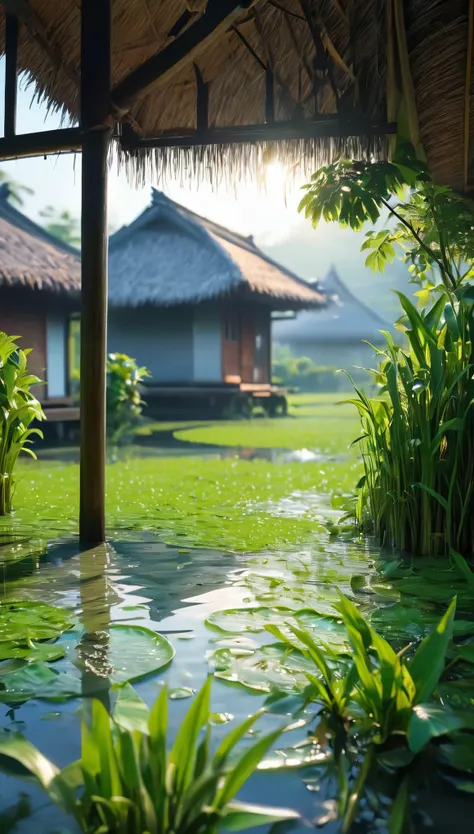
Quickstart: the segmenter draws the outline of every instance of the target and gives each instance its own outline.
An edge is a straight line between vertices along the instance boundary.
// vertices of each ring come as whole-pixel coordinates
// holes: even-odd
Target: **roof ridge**
[[[176,211],[190,215],[194,223],[203,228],[202,222],[218,229],[222,233],[219,236],[231,243],[235,243],[242,246],[242,248],[256,255],[269,264],[277,268],[282,272],[307,288],[310,284],[294,272],[274,259],[263,250],[255,243],[252,235],[246,236],[228,229],[220,224],[203,216],[172,199],[158,189],[152,187],[152,205],[171,205]],[[233,238],[237,238],[240,243],[237,243]]]
[[[224,233],[224,235],[229,235],[238,239],[248,246],[250,250],[259,249],[254,243],[252,235],[245,236],[238,232],[230,229],[198,213],[193,210],[169,197],[158,189],[152,187],[152,204],[169,203],[179,211],[183,211],[199,221],[204,221],[204,223],[209,224]]]

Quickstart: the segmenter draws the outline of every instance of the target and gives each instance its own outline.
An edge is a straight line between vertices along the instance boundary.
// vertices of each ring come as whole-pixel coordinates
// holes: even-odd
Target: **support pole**
[[[107,272],[107,163],[111,131],[107,124],[110,100],[110,0],[82,0],[81,97],[81,127],[84,131],[82,157],[82,302],[81,325],[81,418],[80,485],[80,537],[82,542],[94,544],[105,541],[105,463],[106,441],[105,429],[106,403]]]
[[[17,16],[6,12],[5,17],[5,50],[6,62],[5,71],[4,136],[8,138],[15,136],[16,130],[17,86],[17,66],[19,23]]]

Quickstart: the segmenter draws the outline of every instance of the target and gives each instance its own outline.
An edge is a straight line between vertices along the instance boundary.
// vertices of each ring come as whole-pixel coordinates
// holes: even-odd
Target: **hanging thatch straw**
[[[174,133],[194,133],[197,122],[197,91],[200,77],[209,89],[208,124],[213,128],[264,124],[268,120],[267,71],[271,72],[275,83],[274,117],[277,122],[292,120],[295,124],[331,116],[338,118],[340,137],[285,141],[278,149],[268,142],[256,148],[253,142],[205,147],[193,141],[183,150],[124,150],[119,158],[128,159],[131,175],[142,181],[150,167],[161,179],[166,173],[186,177],[238,180],[245,173],[254,176],[268,153],[277,153],[293,166],[304,158],[306,168],[312,168],[340,153],[353,156],[385,155],[386,137],[372,137],[374,127],[401,113],[415,143],[419,140],[438,179],[458,187],[467,186],[471,171],[470,136],[474,127],[471,99],[472,58],[473,0],[245,0],[245,9],[229,28],[207,42],[174,72],[168,72],[129,105],[117,107],[112,91],[111,114],[138,137],[162,137]],[[20,31],[19,63],[34,85],[36,95],[69,117],[78,118],[80,61],[80,4],[75,0],[27,0],[34,17]],[[127,76],[193,26],[216,0],[112,0],[112,85],[116,88]],[[0,4],[0,33],[4,10]]]

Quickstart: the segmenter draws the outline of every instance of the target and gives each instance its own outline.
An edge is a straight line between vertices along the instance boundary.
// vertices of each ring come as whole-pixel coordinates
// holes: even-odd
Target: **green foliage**
[[[62,656],[64,652],[63,648],[50,645],[39,645],[36,641],[54,640],[73,626],[73,619],[68,611],[63,608],[50,606],[40,602],[25,600],[14,600],[10,599],[0,602],[0,661],[8,659],[41,660],[54,660]]]
[[[380,365],[371,375],[381,388],[382,400],[373,400],[355,386],[357,397],[351,401],[359,411],[362,429],[358,442],[362,451],[365,475],[360,483],[361,499],[358,506],[358,516],[363,528],[372,527],[381,543],[417,554],[437,555],[449,553],[450,548],[470,554],[474,546],[474,494],[472,488],[474,473],[474,414],[471,406],[474,392],[472,377],[472,348],[474,333],[473,306],[466,303],[454,305],[442,295],[427,311],[418,311],[406,296],[400,295],[408,344],[407,350],[396,345],[389,334],[385,332],[386,350],[379,351]]]
[[[19,207],[23,206],[24,202],[23,195],[31,195],[35,192],[31,188],[20,183],[15,180],[11,179],[5,171],[0,170],[0,185],[8,185],[9,199],[10,201]]]
[[[435,185],[409,148],[399,145],[392,162],[373,163],[342,160],[318,170],[307,188],[300,207],[316,226],[322,217],[359,230],[366,220],[377,221],[385,208],[397,222],[394,229],[369,231],[361,249],[370,250],[366,264],[375,271],[383,271],[401,250],[415,282],[421,287],[417,293],[423,312],[419,312],[405,295],[398,294],[404,314],[396,325],[408,335],[408,351],[394,344],[390,334],[384,334],[388,347],[379,353],[381,366],[371,373],[385,395],[383,402],[374,401],[356,387],[357,399],[353,401],[360,413],[363,431],[360,440],[364,458],[365,473],[358,510],[359,521],[368,517],[382,543],[418,554],[445,554],[452,548],[465,553],[473,553],[474,539],[472,488],[474,473],[472,400],[474,395],[473,366],[474,290],[468,280],[474,276],[474,213],[471,204],[450,189]]]
[[[0,331],[0,516],[11,512],[13,495],[15,486],[14,472],[20,452],[25,452],[35,458],[35,454],[29,447],[33,435],[43,436],[39,429],[29,427],[33,421],[45,419],[40,403],[33,395],[30,390],[33,385],[40,383],[38,377],[28,374],[27,363],[27,356],[30,351],[20,350],[17,345],[17,337],[10,337]]]
[[[285,347],[277,345],[273,351],[272,362],[272,374],[273,382],[288,387],[295,387],[302,391],[333,391],[338,390],[338,383],[340,378],[336,374],[336,368],[329,366],[320,366],[308,357],[294,357]]]
[[[80,220],[67,209],[59,210],[52,206],[48,206],[40,212],[40,216],[44,221],[44,228],[56,237],[65,242],[73,246],[80,246],[81,241]]]
[[[120,689],[112,719],[99,701],[93,701],[87,718],[82,720],[82,754],[78,761],[60,770],[21,735],[4,731],[0,738],[1,768],[7,772],[17,772],[13,763],[19,763],[57,805],[74,818],[80,830],[89,834],[164,834],[196,834],[214,831],[221,827],[242,830],[258,825],[299,818],[295,812],[234,802],[235,796],[258,766],[264,755],[280,734],[280,729],[261,737],[231,765],[230,760],[237,744],[254,724],[259,714],[253,715],[226,735],[212,756],[210,749],[210,677],[192,704],[179,729],[171,750],[167,750],[168,694],[164,686],[151,712],[130,686]]]
[[[125,440],[134,430],[138,423],[144,404],[140,391],[140,384],[149,374],[145,367],[139,367],[135,360],[125,354],[112,353],[107,356],[107,431],[111,442],[116,444]]]
[[[376,779],[380,766],[394,773],[396,790],[392,807],[389,831],[404,831],[402,824],[408,813],[407,793],[410,776],[415,773],[416,758],[433,741],[452,738],[453,743],[446,746],[450,763],[457,758],[458,770],[471,761],[474,750],[474,712],[451,709],[438,698],[437,690],[446,669],[446,659],[452,638],[456,604],[454,599],[436,626],[419,644],[414,652],[409,645],[398,653],[365,619],[354,604],[341,595],[338,607],[351,647],[350,653],[338,651],[326,643],[323,635],[287,624],[286,630],[274,625],[267,625],[267,630],[287,646],[287,655],[281,656],[281,663],[302,691],[301,683],[287,658],[295,655],[294,664],[309,682],[302,692],[303,706],[311,702],[317,703],[327,717],[335,739],[334,754],[339,774],[340,797],[345,797],[339,812],[343,818],[342,831],[348,832],[356,818],[358,806],[367,786]],[[357,760],[357,774],[353,783],[349,786],[349,775]],[[462,731],[463,739],[456,749],[455,737]],[[268,704],[276,703],[272,695]],[[303,655],[303,663],[297,659]]]

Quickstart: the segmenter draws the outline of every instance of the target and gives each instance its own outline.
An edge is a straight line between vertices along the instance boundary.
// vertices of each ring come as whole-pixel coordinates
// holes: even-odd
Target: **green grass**
[[[196,427],[196,422],[151,424],[145,428],[160,432],[176,429],[175,436],[192,444],[214,444],[220,446],[255,448],[313,449],[336,459],[318,463],[272,463],[268,461],[188,457],[126,457],[107,467],[107,517],[109,530],[151,530],[166,542],[191,547],[207,547],[237,552],[286,549],[314,539],[316,522],[324,516],[323,502],[317,495],[346,495],[352,492],[361,473],[355,450],[348,447],[358,432],[357,418],[324,418],[295,418],[208,423]],[[18,468],[18,486],[14,499],[15,515],[0,522],[0,538],[13,532],[46,540],[63,533],[77,533],[79,469],[75,463],[41,460],[41,452],[38,462],[26,460]],[[321,408],[332,408],[325,396]],[[338,462],[337,455],[343,455],[345,459]]]
[[[312,417],[292,417],[280,419],[259,419],[209,424],[198,428],[181,430],[174,433],[175,438],[193,443],[244,448],[276,448],[293,450],[305,448],[318,451],[324,454],[347,454],[351,443],[358,433],[358,421],[353,408],[353,419],[347,416],[330,418],[325,416],[319,419]]]
[[[324,513],[315,503],[315,493],[349,493],[359,477],[359,463],[335,462],[320,464],[274,464],[264,461],[215,460],[190,457],[186,458],[148,458],[116,463],[107,468],[107,514],[109,530],[126,529],[155,531],[167,543],[214,548],[238,552],[285,548],[314,539],[316,517]],[[32,532],[47,539],[61,532],[77,532],[79,481],[79,467],[75,464],[62,464],[40,461],[19,467],[19,481],[15,501],[16,512],[13,519],[2,519],[0,531]],[[293,495],[298,498],[303,492],[302,507],[296,511],[294,505],[278,507],[278,502]]]

